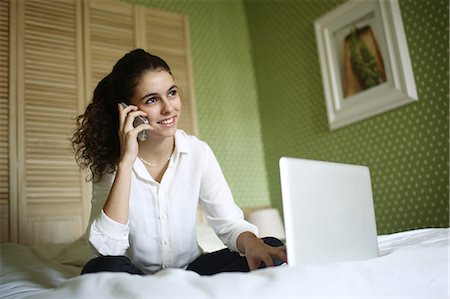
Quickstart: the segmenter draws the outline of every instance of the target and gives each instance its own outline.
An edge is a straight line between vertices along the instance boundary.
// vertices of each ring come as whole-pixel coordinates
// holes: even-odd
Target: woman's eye
[[[173,97],[174,96],[177,94],[177,90],[175,88],[173,91],[172,89],[169,93],[169,96]]]
[[[148,98],[146,102],[147,104],[151,104],[156,102],[158,100],[154,97],[150,97],[152,98]]]

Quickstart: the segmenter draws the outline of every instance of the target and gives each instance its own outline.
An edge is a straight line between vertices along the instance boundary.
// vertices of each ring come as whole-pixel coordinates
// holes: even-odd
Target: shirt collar
[[[182,130],[177,130],[175,137],[175,149],[173,155],[173,159],[170,160],[170,164],[176,163],[180,156],[180,154],[188,154],[190,150],[189,143],[188,145],[187,137],[186,133]],[[138,178],[143,179],[149,181],[153,181],[155,180],[151,177],[144,164],[138,157],[133,164],[133,170]]]
[[[177,130],[176,134],[175,135],[175,151],[176,157],[178,153],[189,153],[190,149],[187,141],[187,137],[186,133],[182,130]]]

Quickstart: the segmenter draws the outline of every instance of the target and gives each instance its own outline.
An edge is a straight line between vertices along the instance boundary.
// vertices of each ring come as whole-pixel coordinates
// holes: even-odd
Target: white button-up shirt
[[[99,255],[127,255],[140,268],[147,273],[152,273],[163,268],[171,267],[184,268],[201,254],[202,250],[197,243],[196,233],[197,205],[201,203],[207,220],[223,243],[233,251],[237,251],[236,239],[242,232],[249,231],[257,235],[257,228],[244,220],[242,210],[235,204],[230,190],[216,158],[208,145],[194,136],[188,135],[183,130],[178,130],[175,137],[175,150],[160,184],[153,179],[142,162],[137,158],[133,166],[129,204],[129,220],[127,224],[118,223],[107,216],[102,210],[112,185],[115,174],[105,174],[99,182],[94,184],[90,225],[88,232],[89,241]]]

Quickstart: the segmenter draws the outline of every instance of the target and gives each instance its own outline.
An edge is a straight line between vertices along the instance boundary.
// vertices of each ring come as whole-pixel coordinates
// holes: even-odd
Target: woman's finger
[[[281,246],[279,247],[272,247],[273,249],[271,251],[271,256],[281,260],[284,261],[288,260],[287,259],[286,248],[285,246]]]
[[[263,262],[265,263],[266,267],[272,267],[273,265],[273,260],[271,256],[269,255],[265,255],[263,258]]]
[[[261,261],[257,259],[253,258],[247,258],[247,263],[250,270],[251,271],[252,271],[258,268],[259,265]]]
[[[137,111],[132,111],[127,114],[126,117],[124,127],[124,129],[132,130],[134,129],[134,125],[133,124],[136,118],[137,117],[139,116],[146,117],[147,114],[144,112],[140,110],[135,110]]]
[[[137,107],[132,105],[125,107],[123,107],[121,103],[118,104],[119,114],[119,131],[123,131],[125,126],[126,119],[128,115],[131,111],[133,111],[137,110]]]
[[[141,124],[135,128],[131,131],[129,131],[134,133],[132,134],[137,136],[135,137],[137,137],[139,133],[145,130],[151,130],[155,129],[151,126],[147,124]]]

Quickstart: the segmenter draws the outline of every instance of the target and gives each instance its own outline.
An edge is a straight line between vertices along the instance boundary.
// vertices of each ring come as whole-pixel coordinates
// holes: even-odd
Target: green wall
[[[278,159],[284,155],[366,165],[370,167],[373,179],[373,187],[379,234],[423,227],[449,226],[449,167],[448,44],[448,0],[401,0],[400,2],[419,98],[417,102],[334,131],[329,132],[313,25],[314,20],[344,1],[336,0],[176,0],[165,1],[145,0],[126,0],[160,9],[185,14],[189,17],[194,77],[200,136],[211,145],[219,160],[238,204],[244,207],[270,204],[281,209],[281,198],[279,186]]]
[[[281,208],[281,199],[278,181],[278,160],[282,155],[366,165],[371,169],[376,213],[379,234],[424,227],[449,225],[449,167],[449,133],[448,68],[449,62],[448,44],[448,0],[401,0],[400,4],[419,97],[419,102],[403,107],[334,131],[329,131],[313,24],[314,20],[344,1],[306,0],[280,1],[244,0],[252,43],[252,53],[257,81],[259,105],[265,156],[271,199],[274,206]]]

